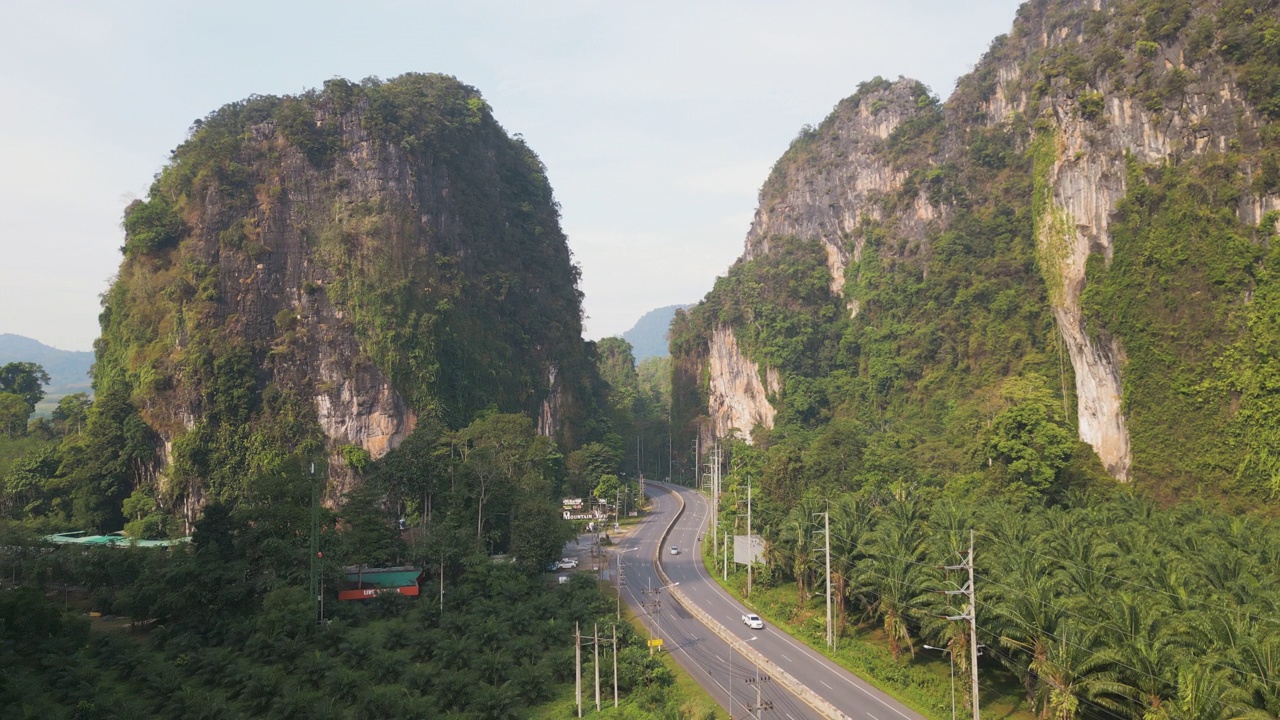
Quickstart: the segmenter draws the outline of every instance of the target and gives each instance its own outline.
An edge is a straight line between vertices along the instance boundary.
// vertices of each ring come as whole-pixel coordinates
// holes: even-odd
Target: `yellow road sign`
[[[648,646],[653,647],[659,647],[659,648],[663,646],[663,639],[659,638],[656,638],[648,640]]]

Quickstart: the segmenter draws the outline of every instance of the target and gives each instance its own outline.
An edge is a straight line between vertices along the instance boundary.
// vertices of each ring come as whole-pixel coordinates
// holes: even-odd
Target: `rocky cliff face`
[[[254,98],[225,107],[197,125],[144,200],[126,212],[125,262],[104,306],[98,382],[128,382],[144,417],[170,451],[156,494],[193,513],[206,496],[234,495],[245,475],[263,472],[294,451],[329,457],[331,499],[343,495],[358,478],[359,457],[377,459],[402,442],[424,415],[458,426],[487,406],[535,415],[544,434],[571,441],[584,403],[579,375],[590,370],[582,345],[577,279],[542,165],[523,143],[505,135],[476,91],[444,76],[408,75],[385,83],[330,81],[324,91],[291,98]]]
[[[708,357],[710,382],[708,411],[714,438],[735,436],[750,442],[750,432],[758,425],[769,429],[773,427],[776,412],[767,396],[780,390],[780,379],[776,369],[768,368],[762,384],[759,365],[743,356],[731,328],[721,326],[714,331],[709,347]]]
[[[1247,259],[1210,270],[1211,262],[1173,249],[1170,258],[1206,288],[1202,297],[1180,297],[1168,281],[1144,295],[1111,269],[1117,254],[1141,266],[1136,243],[1117,241],[1117,222],[1126,237],[1142,236],[1150,227],[1181,224],[1188,238],[1203,232],[1170,217],[1227,210],[1237,238],[1272,232],[1279,201],[1273,87],[1263,80],[1275,67],[1264,37],[1280,13],[1273,3],[1116,0],[1032,0],[1021,8],[1012,33],[1002,37],[941,107],[913,80],[867,82],[816,128],[806,128],[775,167],[764,187],[740,263],[778,263],[771,250],[779,237],[817,244],[826,256],[830,293],[850,310],[854,323],[843,332],[851,352],[826,364],[826,373],[856,368],[861,377],[905,395],[918,394],[920,382],[940,383],[976,403],[1000,377],[1034,371],[1059,388],[1062,402],[1075,404],[1070,422],[1113,477],[1127,481],[1146,466],[1153,474],[1162,439],[1186,434],[1161,407],[1154,366],[1163,363],[1185,396],[1198,395],[1237,434],[1253,432],[1235,422],[1239,400],[1211,392],[1213,362],[1222,367],[1240,314],[1254,296]],[[1012,302],[1022,302],[1029,329],[1051,320],[1056,338],[1027,337],[994,358],[991,330]],[[1022,242],[1030,242],[1040,287],[1032,294],[996,291],[1000,282],[1027,285]],[[866,354],[888,337],[894,354],[914,360],[894,366]],[[1144,330],[1163,305],[1170,327],[1157,342]],[[956,265],[964,260],[990,263],[999,276],[980,276]],[[746,387],[713,401],[719,408],[750,401]],[[1194,316],[1196,304],[1211,305],[1216,321]],[[711,366],[709,387],[730,387]],[[1188,245],[1174,231],[1165,241],[1169,249]],[[1188,328],[1200,347],[1177,339]],[[850,403],[835,394],[824,399],[832,405]],[[867,318],[868,303],[878,303],[881,312]],[[941,327],[923,329],[942,314]],[[909,311],[913,301],[933,306]]]
[[[1101,20],[1131,16],[1132,4],[1095,2],[1029,3],[1021,13],[1013,36],[994,51],[982,72],[995,77],[994,87],[982,104],[987,124],[1006,124],[1033,110],[1053,128],[1042,138],[1034,169],[1039,184],[1037,246],[1056,321],[1075,370],[1079,435],[1095,449],[1112,475],[1127,480],[1132,461],[1129,436],[1122,408],[1123,345],[1107,332],[1089,334],[1080,303],[1088,257],[1097,253],[1109,265],[1114,250],[1109,221],[1126,192],[1126,156],[1151,164],[1184,161],[1194,157],[1228,152],[1229,147],[1256,151],[1263,122],[1220,58],[1202,55],[1204,39],[1183,30],[1195,22],[1211,22],[1217,3],[1205,3],[1195,12],[1186,4],[1163,21],[1179,22],[1178,14],[1186,12],[1181,29],[1158,29],[1160,42],[1127,37],[1135,45],[1124,54],[1106,56],[1113,64],[1082,83],[1068,71],[1045,72],[1036,62],[1052,56],[1072,61],[1091,53],[1117,50],[1112,42],[1128,35],[1122,21],[1103,27]],[[1242,222],[1253,225],[1277,205],[1277,197],[1269,192],[1243,196],[1237,209]],[[1133,91],[1140,82],[1162,90],[1158,96],[1135,97]],[[1161,21],[1154,7],[1141,19],[1150,27]],[[1258,172],[1256,163],[1245,156],[1246,173]]]
[[[936,112],[936,104],[919,82],[904,79],[874,91],[874,96],[846,98],[819,128],[807,128],[775,168],[761,191],[760,203],[747,237],[743,260],[749,260],[769,254],[769,238],[788,236],[817,240],[826,252],[832,294],[842,298],[847,266],[860,261],[864,243],[858,230],[865,220],[885,220],[882,201],[900,190],[909,170],[895,166],[881,149],[903,122]],[[909,211],[894,215],[900,233],[919,242],[927,223],[939,219],[943,208],[936,208],[920,195]],[[857,315],[857,300],[848,302],[851,313]]]

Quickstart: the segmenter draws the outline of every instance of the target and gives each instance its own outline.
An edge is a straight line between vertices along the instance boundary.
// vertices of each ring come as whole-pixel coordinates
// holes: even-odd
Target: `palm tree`
[[[1136,706],[1135,714],[1142,716],[1159,715],[1164,702],[1176,692],[1177,667],[1184,662],[1187,655],[1186,644],[1169,620],[1168,606],[1153,603],[1149,595],[1137,595],[1127,592],[1119,592],[1109,605],[1105,625],[1113,634],[1113,644],[1108,653],[1117,665],[1119,682],[1123,687],[1121,693]]]
[[[1178,670],[1177,695],[1162,705],[1159,711],[1147,713],[1143,720],[1235,720],[1248,717],[1266,717],[1248,706],[1246,691],[1231,684],[1227,670],[1201,665],[1191,665]]]
[[[804,498],[788,515],[781,528],[779,545],[787,548],[786,555],[790,562],[790,571],[797,584],[797,606],[803,606],[809,597],[816,563],[814,551],[818,541],[814,514],[824,511],[824,505],[816,498]]]
[[[1117,699],[1124,689],[1117,681],[1113,665],[1103,648],[1098,628],[1074,619],[1066,619],[1057,627],[1057,632],[1044,647],[1044,653],[1033,661],[1031,669],[1040,680],[1038,703],[1041,717],[1047,720],[1077,720],[1084,702],[1111,711],[1119,711],[1123,706]]]
[[[835,604],[835,636],[839,639],[845,625],[846,615],[846,600],[850,585],[857,577],[858,565],[866,556],[863,550],[865,540],[872,527],[870,510],[852,494],[845,494],[829,505],[831,536],[831,571],[832,597]]]
[[[872,531],[867,534],[866,557],[857,564],[857,591],[869,595],[868,613],[882,620],[893,660],[899,660],[903,644],[914,657],[914,647],[911,637],[911,624],[924,614],[927,603],[926,593],[937,584],[923,561],[926,556],[925,537],[919,508],[914,498],[900,492],[894,501],[883,507]]]
[[[1061,559],[1063,577],[1067,593],[1080,597],[1082,608],[1096,607],[1112,594],[1117,583],[1113,578],[1115,561],[1119,554],[1119,548],[1112,542],[1102,539],[1096,527],[1063,527],[1051,535],[1049,555]]]
[[[1044,666],[1047,661],[1048,647],[1066,613],[1061,600],[1061,581],[1058,567],[1048,561],[1044,555],[1030,551],[1030,547],[1010,545],[1002,549],[997,568],[989,577],[983,577],[984,585],[990,588],[991,597],[986,603],[992,617],[992,625],[1000,644],[1013,652],[1005,658],[1010,670],[1021,679],[1028,702],[1036,703],[1040,682],[1036,668]]]

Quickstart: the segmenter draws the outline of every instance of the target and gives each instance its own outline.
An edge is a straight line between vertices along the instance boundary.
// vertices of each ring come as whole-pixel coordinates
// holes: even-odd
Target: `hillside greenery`
[[[596,345],[600,377],[609,386],[605,404],[611,433],[606,439],[608,444],[620,452],[620,461],[616,471],[633,478],[638,474],[660,479],[669,476],[668,444],[670,424],[669,413],[670,393],[669,362],[668,358],[648,357],[637,364],[629,342],[619,337],[601,339]]]
[[[333,344],[353,373],[373,364],[420,419],[458,430],[489,410],[534,414],[552,391],[562,397],[557,439],[569,447],[603,439],[609,430],[597,406],[602,396],[590,345],[581,340],[581,294],[544,167],[528,146],[499,127],[478,91],[443,75],[408,74],[388,81],[327,81],[323,89],[292,97],[255,96],[225,106],[196,123],[144,198],[126,208],[124,262],[105,300],[93,382],[99,397],[124,397],[152,434],[146,441],[158,450],[161,438],[173,441],[165,473],[135,457],[127,479],[172,513],[195,496],[228,500],[245,492],[245,479],[277,469],[296,450],[317,455],[325,448],[311,397],[335,391],[332,383],[303,373],[317,343]],[[287,289],[294,300],[252,290],[260,273],[271,272],[289,256],[313,266]],[[420,173],[419,184],[372,186],[367,181],[370,162],[387,175]],[[349,350],[334,335],[354,335],[356,348]],[[107,528],[116,517],[93,517],[94,526]],[[549,367],[559,386],[549,387]]]
[[[959,662],[968,652],[957,624],[938,621],[963,609],[937,594],[963,583],[936,568],[959,563],[972,527],[978,540],[979,625],[984,681],[995,695],[1007,679],[1043,719],[1275,717],[1275,560],[1278,469],[1275,257],[1276,213],[1261,215],[1280,183],[1274,96],[1280,88],[1279,4],[1270,0],[1132,0],[1102,4],[1032,0],[945,105],[917,100],[896,109],[904,121],[868,151],[903,178],[898,189],[873,196],[859,222],[838,238],[850,253],[842,296],[832,296],[826,252],[817,238],[752,238],[761,252],[735,263],[698,306],[677,315],[672,328],[673,427],[682,448],[708,424],[708,346],[714,331],[731,328],[746,358],[782,375],[773,428],[755,427],[751,444],[732,442],[724,467],[733,499],[722,505],[721,526],[731,528],[752,482],[756,517],[772,553],[757,578],[774,593],[795,592],[788,620],[818,635],[822,538],[814,513],[831,510],[836,589],[843,633],[882,644],[893,662],[863,664],[887,684],[912,684],[922,642],[949,647]],[[1188,126],[1195,137],[1215,136],[1202,151],[1176,147],[1167,162],[1149,162],[1115,151],[1127,193],[1110,217],[1111,249],[1089,257],[1081,306],[1088,335],[1120,347],[1122,406],[1132,445],[1132,484],[1115,483],[1078,433],[1075,377],[1050,307],[1064,300],[1052,261],[1070,218],[1050,206],[1050,169],[1106,151],[1107,111],[1119,99],[1144,109],[1154,127],[1193,112],[1233,80],[1257,114]],[[767,209],[795,182],[809,182],[849,159],[835,120],[840,113],[875,114],[892,102],[906,102],[906,85],[878,79],[864,84],[823,123],[803,129],[766,183],[760,202]],[[1025,91],[1028,105],[997,123],[986,114],[999,81],[1006,104]],[[1079,130],[1083,151],[1059,157],[1066,126]]]
[[[537,434],[527,416],[490,413],[459,430],[424,424],[397,450],[365,467],[365,482],[334,510],[316,505],[320,478],[302,454],[285,460],[276,471],[252,477],[236,497],[206,504],[190,542],[168,549],[46,547],[30,533],[79,500],[59,495],[57,482],[18,486],[15,478],[58,472],[50,451],[7,476],[0,596],[0,717],[323,717],[346,718],[454,717],[525,717],[532,706],[562,699],[572,679],[573,622],[613,628],[613,602],[585,576],[562,586],[542,573],[576,531],[560,517],[558,498],[566,483],[564,461],[553,441]],[[667,668],[650,657],[632,626],[620,623],[619,681],[632,718],[675,712],[683,701]],[[421,598],[385,597],[364,603],[337,603],[343,567],[410,564],[424,570]],[[170,520],[142,493],[122,502],[131,535],[154,532]],[[324,585],[324,621],[321,625],[307,589],[314,568]],[[88,609],[130,620],[100,624],[91,631],[81,614]],[[312,527],[319,535],[320,558],[310,556]],[[76,614],[63,615],[64,602],[74,594]]]

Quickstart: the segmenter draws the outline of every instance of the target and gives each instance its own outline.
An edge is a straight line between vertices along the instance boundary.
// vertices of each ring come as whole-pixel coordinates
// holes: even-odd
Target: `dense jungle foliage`
[[[614,621],[612,602],[586,577],[555,588],[508,565],[477,556],[447,582],[443,608],[437,601],[435,583],[425,583],[421,598],[384,597],[362,604],[327,605],[325,622],[318,626],[305,588],[278,582],[247,588],[239,573],[265,567],[251,558],[260,551],[233,522],[224,537],[205,522],[190,551],[103,550],[59,551],[23,568],[53,578],[53,600],[32,586],[0,590],[0,718],[407,718],[411,717],[518,718],[551,701],[563,703],[574,682],[573,638],[575,622],[590,631],[597,622],[609,638],[616,625],[619,640],[618,679],[628,718],[662,717],[678,710],[670,673],[644,649],[644,640],[625,622]],[[98,602],[114,610],[164,619],[139,628],[119,620],[94,620],[94,630],[82,615],[64,614],[57,580],[86,583]],[[612,678],[612,650],[601,651],[602,676]],[[583,671],[588,679],[595,673],[588,645]],[[256,532],[258,542],[273,539]]]
[[[608,440],[611,445],[622,449],[621,472],[632,477],[642,474],[650,478],[662,479],[672,475],[668,451],[670,423],[669,416],[670,391],[669,358],[647,358],[637,365],[629,342],[616,336],[599,340],[596,346],[598,366],[601,378],[609,387],[606,404],[606,416],[613,434]]]
[[[363,468],[367,479],[336,511],[316,505],[320,478],[297,456],[273,473],[252,477],[236,500],[206,504],[190,543],[170,548],[51,548],[29,534],[28,523],[4,520],[0,571],[0,717],[214,717],[463,718],[523,717],[532,706],[564,698],[573,670],[573,622],[613,628],[612,601],[585,577],[550,589],[544,572],[576,530],[560,518],[559,497],[566,483],[564,461],[553,441],[537,434],[526,416],[487,414],[459,431],[422,425],[402,447]],[[675,712],[681,703],[668,670],[649,657],[635,631],[621,623],[618,679],[632,718]],[[343,567],[406,565],[424,569],[421,598],[382,597],[366,603],[336,603]],[[308,590],[314,562],[325,589],[325,622],[320,625]],[[121,617],[115,622],[83,620],[86,609]],[[312,523],[319,531],[320,558],[310,557]],[[73,614],[64,615],[64,595],[75,598]],[[155,508],[126,500],[125,511]]]

